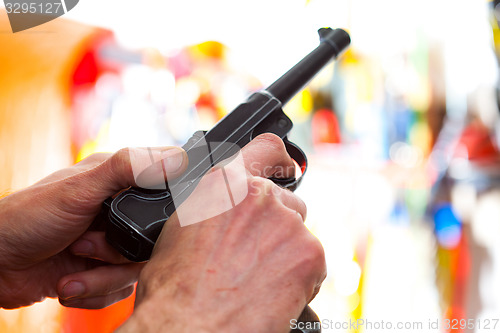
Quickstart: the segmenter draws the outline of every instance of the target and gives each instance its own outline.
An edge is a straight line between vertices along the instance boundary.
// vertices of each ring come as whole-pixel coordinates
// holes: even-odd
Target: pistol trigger
[[[281,187],[294,191],[300,184],[305,173],[307,169],[307,158],[304,152],[297,145],[289,141],[286,136],[283,140],[286,149],[291,158],[298,164],[301,170],[301,174],[299,178],[292,177],[288,178],[281,178],[283,179],[272,177],[268,179],[272,180],[276,184]]]

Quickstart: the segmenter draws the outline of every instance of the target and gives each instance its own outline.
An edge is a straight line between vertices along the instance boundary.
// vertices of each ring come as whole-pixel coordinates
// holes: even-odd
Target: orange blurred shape
[[[37,27],[18,33],[11,33],[6,10],[0,10],[0,171],[0,193],[16,190],[34,183],[52,172],[70,165],[74,160],[71,151],[71,90],[76,77],[81,84],[95,79],[96,72],[83,72],[84,66],[80,66],[80,72],[74,73],[82,61],[87,65],[87,70],[92,70],[93,62],[91,51],[97,42],[111,35],[108,31],[75,23],[59,18]],[[65,328],[64,332],[110,332],[124,321],[132,311],[134,297],[130,298],[121,303],[102,310],[88,311],[64,308],[53,300],[16,310],[0,310],[0,333],[24,332],[61,332],[61,327]]]
[[[62,312],[62,332],[81,333],[86,333],[90,332],[95,333],[107,333],[112,332],[118,328],[132,313],[135,299],[135,292],[133,295],[122,301],[103,309],[97,310],[71,309],[67,308]]]

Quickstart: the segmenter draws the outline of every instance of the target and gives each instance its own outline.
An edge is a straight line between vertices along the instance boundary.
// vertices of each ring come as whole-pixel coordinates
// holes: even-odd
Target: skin
[[[0,306],[9,309],[32,304],[41,301],[47,297],[59,297],[60,302],[67,306],[92,309],[105,307],[130,295],[134,289],[134,285],[144,264],[132,263],[128,261],[106,243],[104,233],[88,230],[105,199],[130,186],[135,185],[134,175],[131,166],[130,156],[135,156],[139,159],[149,156],[146,149],[123,149],[114,154],[96,154],[69,168],[61,170],[33,185],[0,200],[0,250],[2,254],[0,258]],[[188,165],[185,152],[176,148],[157,149],[153,152],[159,161],[166,151],[178,158],[178,174]],[[163,179],[162,166],[160,162],[152,166],[147,174],[147,178],[151,181]]]
[[[182,227],[178,215],[172,216],[163,229],[151,259],[140,275],[134,314],[117,332],[158,331],[187,332],[290,332],[290,319],[297,318],[307,303],[314,297],[326,275],[324,252],[320,243],[306,228],[303,223],[306,215],[306,207],[303,201],[290,191],[281,189],[265,178],[286,170],[284,175],[288,177],[293,170],[293,163],[287,154],[281,140],[272,135],[266,135],[242,150],[246,174],[238,173],[240,160],[235,160],[224,167],[227,178],[231,180],[232,189],[239,186],[248,187],[248,195],[234,208],[202,222]],[[227,190],[222,179],[205,177],[188,200],[184,204],[189,207],[202,207],[207,198],[220,197]]]
[[[306,214],[306,205],[292,192],[280,188],[265,178],[273,176],[286,177],[293,175],[293,162],[287,154],[281,139],[271,134],[265,134],[256,138],[241,151],[242,156],[212,170],[200,183],[194,192],[165,224],[150,261],[146,265],[128,262],[106,243],[102,233],[88,230],[103,200],[136,183],[130,160],[131,152],[126,150],[110,155],[95,155],[68,169],[63,170],[26,189],[0,200],[0,247],[5,255],[0,258],[0,306],[13,308],[39,301],[46,297],[58,297],[63,305],[87,308],[103,307],[127,296],[133,291],[133,285],[139,276],[135,310],[118,332],[152,331],[199,332],[288,332],[290,319],[296,318],[317,292],[326,274],[325,258],[322,246],[303,224]],[[185,153],[179,150],[162,149],[157,152],[158,162],[141,173],[141,184],[158,182],[166,174],[173,178],[183,171],[186,165]],[[232,191],[242,190],[246,195],[227,211],[221,199],[229,190],[224,181],[229,179]],[[85,292],[70,296],[68,285],[70,281],[82,283]],[[185,223],[209,207],[217,209],[204,220]],[[145,157],[144,151],[133,150],[134,159]],[[185,157],[177,161],[173,157]]]

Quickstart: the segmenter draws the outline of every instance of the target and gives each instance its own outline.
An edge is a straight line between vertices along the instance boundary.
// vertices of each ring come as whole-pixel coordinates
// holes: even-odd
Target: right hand
[[[177,212],[167,221],[159,238],[150,261],[143,270],[139,279],[135,311],[129,320],[121,327],[121,331],[155,331],[190,332],[289,332],[291,319],[297,318],[308,302],[314,297],[326,275],[326,268],[323,247],[303,224],[306,214],[306,207],[302,200],[290,191],[280,188],[266,178],[273,176],[288,177],[293,175],[293,162],[286,152],[282,140],[271,134],[265,134],[256,138],[241,151],[244,161],[235,159],[224,166],[225,176],[229,179],[232,193],[237,188],[249,190],[245,198],[232,209],[202,222],[181,227],[182,221]],[[196,214],[217,203],[220,196],[227,196],[227,187],[224,179],[216,177],[204,177],[192,195],[180,208],[186,208],[182,214]],[[236,172],[243,167],[244,173]]]

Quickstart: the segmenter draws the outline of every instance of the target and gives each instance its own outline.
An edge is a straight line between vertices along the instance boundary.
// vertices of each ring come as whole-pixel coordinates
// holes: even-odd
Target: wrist
[[[120,333],[131,333],[140,332],[144,333],[151,332],[169,331],[182,333],[187,332],[211,333],[220,332],[222,330],[216,330],[211,327],[211,323],[204,321],[200,315],[192,314],[191,309],[185,308],[176,304],[165,298],[161,297],[155,297],[144,301],[135,307],[134,311],[130,318],[115,332]]]

